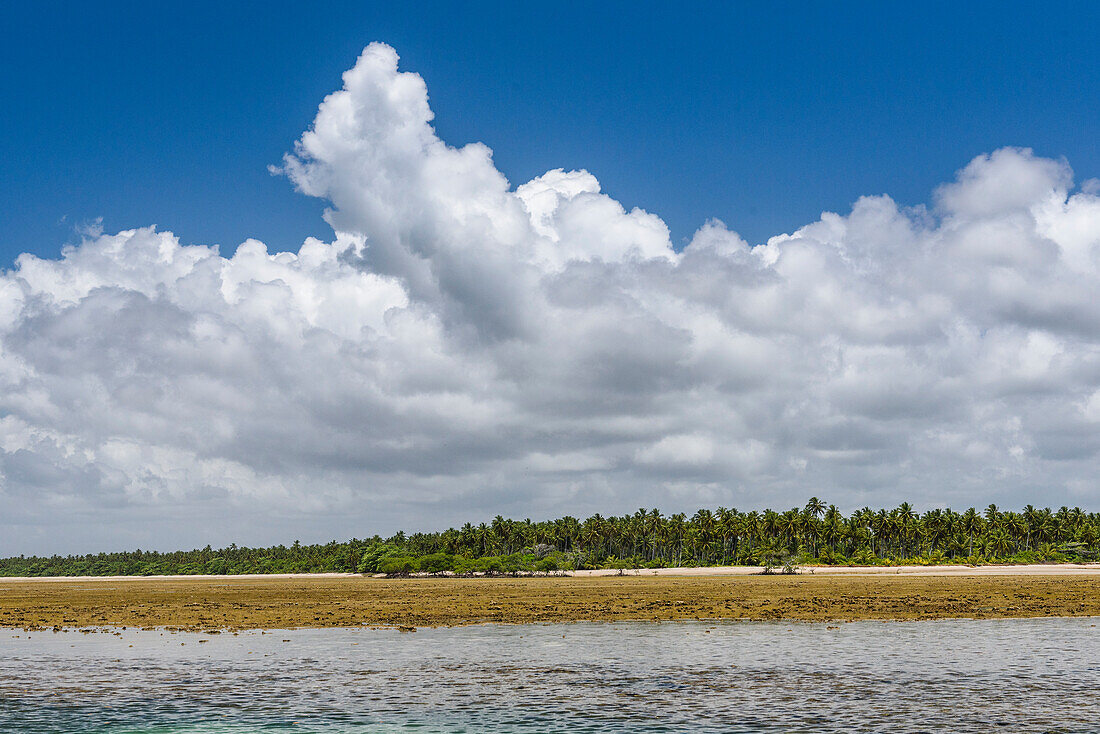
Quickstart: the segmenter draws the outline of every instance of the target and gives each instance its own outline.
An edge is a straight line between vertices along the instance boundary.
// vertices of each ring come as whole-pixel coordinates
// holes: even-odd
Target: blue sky
[[[1031,146],[1039,155],[1068,158],[1081,178],[1100,175],[1100,48],[1095,39],[1100,7],[1093,3],[921,3],[718,3],[687,8],[650,3],[315,3],[10,3],[0,11],[0,197],[0,265],[8,266],[20,251],[55,257],[62,244],[76,240],[73,228],[101,216],[107,231],[156,223],[191,243],[219,243],[227,253],[247,237],[258,237],[274,249],[296,249],[306,235],[328,236],[318,201],[300,196],[265,168],[282,157],[367,42],[385,40],[428,82],[439,136],[453,144],[479,140],[493,148],[497,165],[515,185],[554,167],[587,167],[620,202],[655,212],[669,223],[676,247],[709,217],[718,217],[754,243],[812,220],[823,210],[845,211],[860,194],[888,193],[904,205],[928,202],[931,189],[976,155],[1006,145]]]
[[[0,554],[314,541],[439,527],[490,518],[611,515],[654,506],[667,513],[710,507],[801,507],[812,494],[849,511],[861,506],[1100,505],[1100,63],[1095,36],[1100,4],[1061,4],[1054,10],[1006,3],[724,4],[552,4],[218,4],[5,4],[0,12],[0,512]]]

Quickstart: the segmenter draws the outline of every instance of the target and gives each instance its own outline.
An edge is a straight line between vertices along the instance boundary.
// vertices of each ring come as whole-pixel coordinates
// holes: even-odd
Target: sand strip
[[[962,565],[918,566],[797,566],[795,573],[809,575],[831,575],[852,576],[881,575],[934,576],[1019,576],[1100,575],[1100,564],[1053,564],[968,566]],[[576,571],[569,574],[577,577],[630,575],[635,576],[734,576],[757,575],[764,571],[762,567],[725,566],[717,567],[643,569],[633,569],[621,571],[604,569]]]
[[[967,566],[963,565],[915,566],[796,566],[796,573],[806,575],[845,575],[978,576],[1040,576],[1063,575],[1100,575],[1100,563],[1086,564],[1058,564],[1004,565]],[[90,582],[149,581],[204,581],[262,579],[280,580],[362,578],[362,574],[342,573],[315,573],[311,574],[199,575],[131,576],[60,576],[38,577],[0,577],[0,584],[6,581],[55,582],[86,581]],[[630,576],[644,577],[657,576],[747,576],[760,575],[765,568],[754,566],[720,566],[710,567],[644,569],[609,569],[585,570],[562,572],[563,576],[582,578],[587,577]]]

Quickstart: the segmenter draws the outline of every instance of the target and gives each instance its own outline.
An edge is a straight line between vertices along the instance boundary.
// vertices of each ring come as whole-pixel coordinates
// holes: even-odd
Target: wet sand
[[[1084,570],[1077,573],[994,575],[837,574],[819,573],[790,576],[715,575],[703,576],[622,576],[461,579],[446,578],[378,579],[353,576],[81,579],[22,580],[0,579],[0,627],[18,628],[161,627],[195,631],[380,625],[409,626],[636,620],[651,621],[717,619],[831,621],[1060,616],[1100,616],[1100,574]]]

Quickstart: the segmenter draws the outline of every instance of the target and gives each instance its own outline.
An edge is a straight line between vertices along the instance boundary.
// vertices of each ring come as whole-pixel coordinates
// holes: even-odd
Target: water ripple
[[[628,732],[983,732],[999,729],[1015,732],[1095,732],[1100,718],[1100,643],[1094,618],[846,624],[716,623],[625,623],[423,629],[411,634],[388,630],[304,630],[212,635],[127,630],[101,634],[21,632],[0,637],[0,732],[107,732],[111,734],[242,732]]]

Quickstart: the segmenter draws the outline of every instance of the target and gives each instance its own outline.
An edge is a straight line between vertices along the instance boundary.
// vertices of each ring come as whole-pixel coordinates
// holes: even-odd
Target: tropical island
[[[1079,508],[1041,509],[1028,505],[1020,511],[1004,511],[991,504],[984,511],[935,509],[919,514],[906,502],[890,510],[863,508],[848,515],[814,497],[801,508],[741,512],[733,508],[701,509],[691,516],[641,509],[633,514],[607,517],[596,514],[582,521],[569,516],[541,522],[511,520],[498,516],[490,522],[444,530],[317,544],[251,548],[235,546],[170,552],[136,551],[45,557],[23,556],[0,559],[0,577],[210,575],[352,573],[404,576],[415,574],[472,576],[533,574],[596,569],[646,569],[739,566],[790,569],[794,566],[907,566],[1063,563],[1086,563],[1100,560],[1100,513],[1087,513]]]
[[[503,519],[436,532],[420,532],[324,544],[163,552],[137,551],[78,556],[24,557],[0,559],[0,627],[43,630],[136,628],[204,632],[265,628],[457,625],[485,623],[549,623],[579,621],[766,620],[831,621],[1058,616],[1100,616],[1100,515],[1072,508],[1003,511],[991,505],[985,511],[933,509],[919,515],[908,503],[889,510],[862,509],[847,515],[813,497],[804,507],[781,511],[700,510],[692,516],[641,510],[631,515],[536,522]]]

